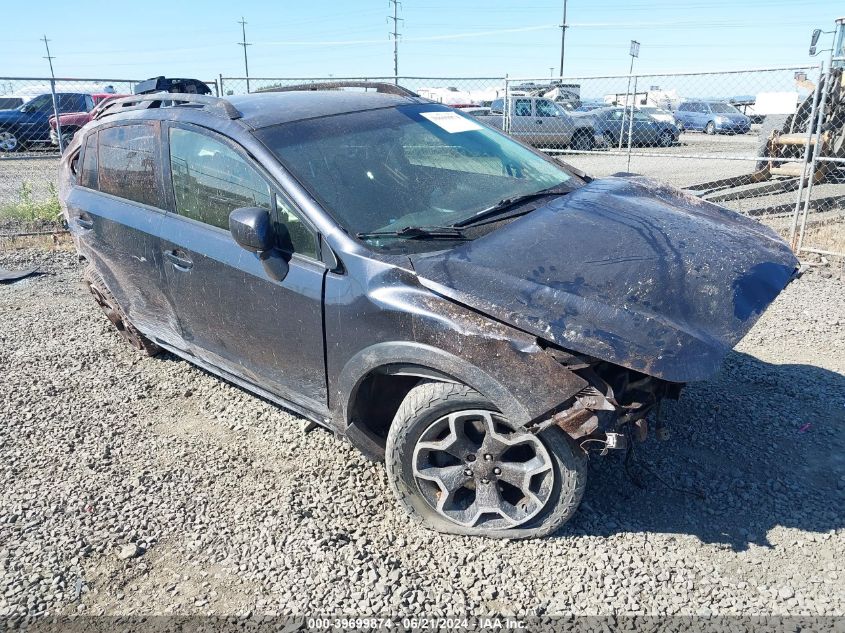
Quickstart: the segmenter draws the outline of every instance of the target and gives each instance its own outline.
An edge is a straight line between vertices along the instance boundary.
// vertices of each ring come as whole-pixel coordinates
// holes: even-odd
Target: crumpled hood
[[[717,371],[725,354],[743,337],[760,315],[792,278],[798,263],[788,246],[771,230],[750,219],[647,178],[636,176],[619,176],[594,181],[478,239],[443,252],[421,254],[410,257],[422,283],[433,290],[563,347],[670,381],[684,382],[706,378]]]

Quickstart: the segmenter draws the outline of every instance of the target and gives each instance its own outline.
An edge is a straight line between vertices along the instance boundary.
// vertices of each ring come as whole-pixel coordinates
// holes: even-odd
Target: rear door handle
[[[176,251],[165,251],[164,254],[165,258],[178,270],[187,271],[191,269],[193,265],[192,261],[183,256]]]
[[[93,219],[90,216],[90,215],[84,212],[79,212],[79,215],[74,218],[78,226],[85,230],[89,230],[93,229],[94,225]]]

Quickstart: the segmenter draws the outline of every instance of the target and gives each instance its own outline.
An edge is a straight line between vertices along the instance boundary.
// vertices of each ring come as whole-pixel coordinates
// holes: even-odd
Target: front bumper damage
[[[562,429],[586,451],[598,448],[604,454],[609,450],[626,448],[631,440],[644,441],[648,433],[647,415],[658,411],[663,398],[678,399],[685,383],[673,383],[591,358],[578,355],[556,348],[546,348],[547,352],[563,365],[585,380],[589,384],[580,390],[547,418],[536,423],[529,428],[537,434],[554,425]],[[657,416],[657,434],[662,440],[666,436]]]

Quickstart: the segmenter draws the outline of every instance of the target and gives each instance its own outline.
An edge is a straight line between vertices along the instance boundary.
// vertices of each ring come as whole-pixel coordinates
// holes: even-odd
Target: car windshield
[[[284,124],[258,130],[256,135],[344,228],[352,234],[380,231],[397,231],[407,227],[443,227],[465,220],[507,198],[511,199],[568,183],[574,187],[579,180],[557,164],[543,158],[504,135],[486,128],[472,118],[435,104],[418,104],[338,115]]]
[[[725,113],[736,114],[740,113],[738,109],[731,105],[726,103],[709,103],[712,112],[717,113]]]

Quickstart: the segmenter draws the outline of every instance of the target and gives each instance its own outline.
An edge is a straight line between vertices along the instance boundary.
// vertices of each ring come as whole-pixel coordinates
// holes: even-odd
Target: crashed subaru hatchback
[[[707,379],[794,275],[797,261],[781,238],[754,221],[651,180],[629,174],[594,180],[454,110],[379,84],[374,91],[294,91],[216,98],[201,95],[155,94],[118,99],[78,133],[62,163],[62,204],[93,295],[119,332],[134,348],[151,355],[164,349],[336,432],[372,458],[383,459],[396,499],[418,523],[442,532],[515,538],[541,536],[556,530],[574,514],[585,490],[587,450],[603,452],[647,436],[646,418],[666,398],[678,398],[686,382]]]

